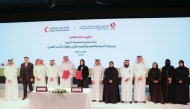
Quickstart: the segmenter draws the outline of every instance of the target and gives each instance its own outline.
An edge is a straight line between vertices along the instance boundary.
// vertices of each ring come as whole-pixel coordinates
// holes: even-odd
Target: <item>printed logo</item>
[[[1,63],[0,66],[5,66],[4,63]]]
[[[69,26],[66,26],[62,27],[64,26],[58,27],[50,27],[46,26],[44,29],[44,30],[46,33],[53,32],[58,32],[69,31]]]
[[[111,30],[113,30],[111,29],[115,30],[116,24],[114,22],[110,24]]]
[[[116,23],[113,22],[109,25],[91,25],[85,26],[87,25],[81,26],[79,26],[79,29],[85,29],[98,30],[115,30],[116,26]]]

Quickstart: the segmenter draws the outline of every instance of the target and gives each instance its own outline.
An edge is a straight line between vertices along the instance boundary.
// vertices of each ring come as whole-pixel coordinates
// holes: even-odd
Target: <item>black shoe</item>
[[[137,101],[134,101],[134,103],[137,103]]]
[[[97,100],[92,100],[92,102],[95,102]]]
[[[130,101],[130,104],[132,104],[132,101]]]
[[[25,100],[26,98],[27,97],[23,97],[22,100]]]
[[[144,101],[142,102],[146,104],[146,101]]]
[[[122,101],[120,102],[124,103],[124,101]]]
[[[99,102],[102,102],[102,100],[99,100]]]

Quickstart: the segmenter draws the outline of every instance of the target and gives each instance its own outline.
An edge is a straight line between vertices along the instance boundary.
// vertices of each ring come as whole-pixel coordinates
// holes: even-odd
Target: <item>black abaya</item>
[[[161,85],[162,79],[162,74],[160,70],[158,69],[153,69],[153,68],[149,70],[148,77],[150,81],[149,87],[150,89],[149,88],[151,98],[151,102],[152,101],[155,103],[162,103],[163,105],[164,101],[162,87],[162,83]],[[159,83],[154,83],[155,80],[159,81],[157,82]]]
[[[176,86],[176,99],[177,103],[181,104],[185,104],[189,102],[189,88],[188,79],[189,73],[189,69],[185,67],[179,67],[175,69]],[[180,79],[182,82],[183,83],[179,83]]]
[[[104,73],[104,78],[103,82],[104,86],[103,93],[103,101],[106,103],[115,103],[120,102],[120,98],[118,84],[118,80],[117,82],[118,78],[118,72],[116,68],[112,67],[108,68],[107,68]],[[112,83],[108,82],[111,80],[114,82]]]

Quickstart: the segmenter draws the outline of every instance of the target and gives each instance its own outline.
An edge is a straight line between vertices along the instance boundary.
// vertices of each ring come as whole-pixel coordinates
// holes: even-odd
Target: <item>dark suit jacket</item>
[[[89,75],[89,70],[87,66],[84,66],[82,70],[82,74],[83,79],[87,78]],[[78,66],[78,71],[80,71],[81,70],[81,66]]]
[[[26,63],[22,63],[20,69],[20,77],[22,80],[31,81],[29,80],[34,78],[33,71],[33,64],[28,62],[28,66],[27,64],[26,68],[24,68],[24,64]]]

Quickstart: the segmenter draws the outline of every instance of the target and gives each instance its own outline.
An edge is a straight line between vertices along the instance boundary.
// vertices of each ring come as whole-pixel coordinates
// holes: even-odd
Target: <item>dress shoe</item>
[[[25,100],[26,98],[27,97],[23,97],[22,100]]]

